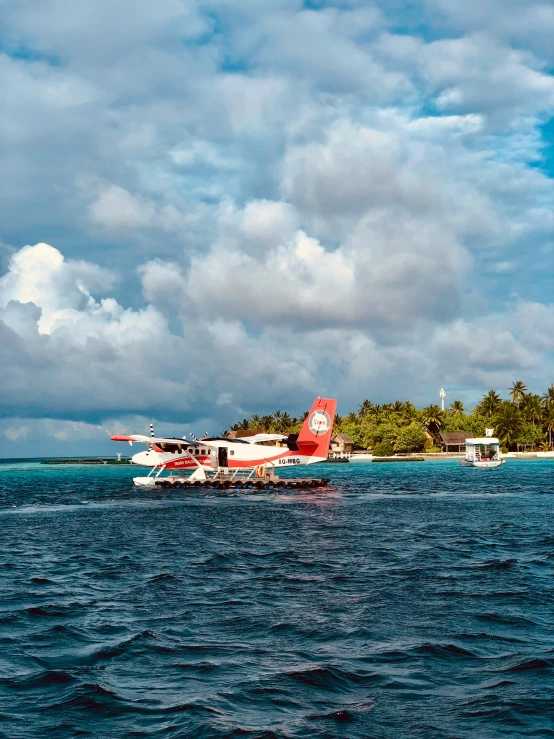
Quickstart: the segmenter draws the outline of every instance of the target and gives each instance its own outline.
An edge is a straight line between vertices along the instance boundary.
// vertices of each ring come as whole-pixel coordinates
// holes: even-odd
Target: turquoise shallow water
[[[136,467],[47,467],[34,463],[0,463],[0,736],[11,737],[457,737],[554,736],[554,496],[554,462],[510,460],[499,470],[471,470],[454,461],[396,464],[325,465],[303,471],[333,478],[329,491],[247,494],[141,491],[130,484]]]

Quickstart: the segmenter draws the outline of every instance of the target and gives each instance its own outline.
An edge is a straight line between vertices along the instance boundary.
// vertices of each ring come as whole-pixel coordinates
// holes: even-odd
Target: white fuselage
[[[278,467],[310,464],[327,459],[337,403],[335,399],[317,397],[307,415],[298,434],[255,433],[246,440],[223,437],[212,437],[191,441],[181,438],[155,437],[152,428],[150,437],[139,434],[111,436],[111,440],[118,441],[145,443],[150,449],[132,456],[133,463],[154,469],[180,470],[225,469],[251,469],[268,464]],[[278,441],[283,446],[266,446],[271,441]]]
[[[278,467],[309,464],[324,460],[326,458],[303,454],[284,448],[254,444],[229,441],[211,441],[203,445],[201,440],[197,446],[187,446],[186,442],[174,451],[168,452],[155,445],[149,450],[132,455],[132,463],[147,467],[163,467],[169,470],[188,470],[192,471],[200,466],[210,469],[218,467],[227,467],[232,469],[256,467],[263,464],[271,463]]]

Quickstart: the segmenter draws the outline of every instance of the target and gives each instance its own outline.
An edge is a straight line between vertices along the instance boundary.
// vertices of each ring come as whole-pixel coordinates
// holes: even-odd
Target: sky
[[[529,0],[240,0],[78,0],[0,0],[0,369],[0,457],[116,453],[110,433],[143,433],[151,420],[160,435],[217,434],[237,419],[278,409],[299,415],[318,395],[338,398],[341,415],[356,409],[365,397],[377,403],[409,398],[421,407],[439,400],[439,389],[471,406],[492,387],[505,396],[512,381],[522,379],[532,391],[543,392],[554,380],[554,3]]]

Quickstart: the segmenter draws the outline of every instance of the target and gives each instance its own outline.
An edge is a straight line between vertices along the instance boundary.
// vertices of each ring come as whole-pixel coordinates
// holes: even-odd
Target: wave
[[[476,614],[475,618],[479,620],[498,624],[502,625],[527,627],[528,626],[536,626],[537,624],[535,621],[527,617],[518,616],[509,614],[495,613],[486,613],[484,614]]]
[[[350,723],[355,721],[355,717],[348,710],[340,709],[326,714],[313,714],[308,716],[308,720],[330,720],[335,721],[341,723]]]
[[[46,712],[72,710],[76,710],[84,712],[99,713],[105,716],[117,716],[124,712],[143,713],[148,712],[139,704],[135,704],[120,697],[113,691],[103,687],[96,683],[82,683],[64,700],[38,707],[39,712]]]
[[[96,601],[90,601],[86,602],[73,602],[66,604],[49,603],[44,605],[28,607],[22,612],[33,618],[46,617],[52,618],[55,617],[68,617],[76,614],[84,608],[94,605]]]
[[[46,687],[50,688],[54,686],[58,686],[76,683],[77,679],[69,672],[62,670],[57,670],[50,669],[42,670],[33,674],[9,678],[1,678],[3,685],[10,688],[20,690],[28,690]]]
[[[297,670],[283,673],[284,677],[297,683],[304,684],[311,687],[332,691],[342,691],[347,690],[352,686],[360,685],[366,683],[371,683],[381,678],[377,674],[373,673],[369,674],[362,674],[344,670],[334,666],[326,667],[315,667],[302,670]]]
[[[554,659],[536,658],[532,658],[518,663],[507,668],[502,671],[511,672],[515,672],[542,671],[551,670],[554,665]]]
[[[179,579],[170,573],[161,573],[151,577],[147,579],[147,583],[151,583],[176,581]]]
[[[511,568],[518,564],[518,560],[515,558],[510,558],[503,560],[490,560],[474,565],[475,568],[483,570],[506,570]]]
[[[338,737],[446,737],[547,736],[554,727],[554,642],[548,638],[554,627],[548,584],[554,572],[553,537],[547,500],[535,495],[532,477],[521,478],[524,463],[502,469],[503,486],[526,488],[517,495],[486,499],[459,494],[460,485],[467,487],[467,472],[445,465],[398,465],[387,476],[376,466],[365,473],[336,465],[336,496],[283,501],[268,497],[262,505],[245,498],[158,502],[145,492],[143,502],[123,468],[89,469],[78,474],[64,470],[65,484],[55,469],[17,489],[0,476],[0,493],[18,504],[34,502],[21,516],[1,515],[0,560],[3,593],[0,608],[0,702],[5,736],[34,739],[82,730],[93,739],[122,735],[189,736],[199,739]],[[479,489],[486,493],[499,486],[490,475],[479,476]],[[91,504],[67,506],[68,497]],[[36,503],[44,497],[52,502],[40,510]]]
[[[411,660],[415,657],[434,657],[446,660],[471,659],[476,659],[479,657],[472,652],[460,646],[453,644],[428,643],[428,644],[413,645],[402,649],[387,650],[368,656],[368,660],[382,663]]]
[[[444,645],[440,644],[425,644],[416,647],[409,651],[418,654],[427,655],[435,657],[439,657],[445,659],[472,658],[476,658],[476,655],[470,651],[454,644],[448,644]]]

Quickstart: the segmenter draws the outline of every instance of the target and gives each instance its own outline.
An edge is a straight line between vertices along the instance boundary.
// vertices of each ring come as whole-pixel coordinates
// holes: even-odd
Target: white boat
[[[480,438],[474,438],[466,439],[466,456],[462,463],[463,466],[482,468],[492,468],[497,467],[505,463],[500,447],[500,442],[497,438],[491,437],[484,437]]]

